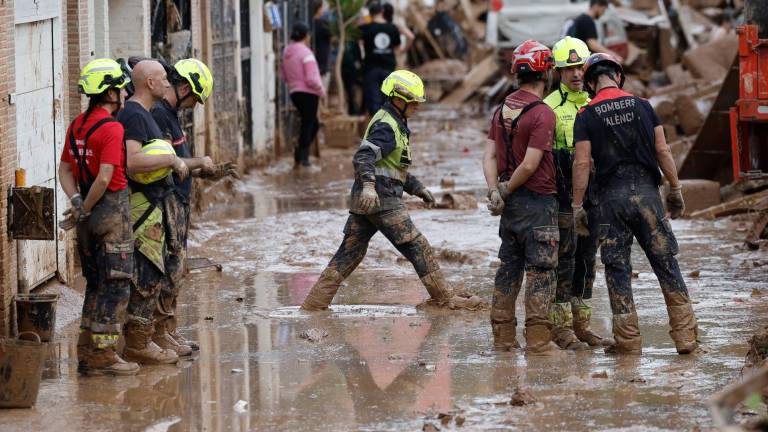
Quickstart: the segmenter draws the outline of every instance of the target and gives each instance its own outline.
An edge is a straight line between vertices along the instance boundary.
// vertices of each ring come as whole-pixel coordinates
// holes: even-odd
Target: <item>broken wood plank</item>
[[[752,210],[760,210],[763,208],[768,208],[768,189],[761,192],[749,195],[718,205],[692,213],[690,217],[695,218],[713,219],[718,217],[742,213]]]
[[[748,233],[745,243],[748,248],[752,250],[756,250],[759,249],[759,241],[765,229],[768,224],[768,209],[764,209],[760,211],[758,216],[754,222],[752,227]]]
[[[497,73],[498,67],[495,53],[488,56],[470,70],[459,87],[443,99],[441,102],[449,106],[457,106],[462,103],[474,93],[487,81]]]

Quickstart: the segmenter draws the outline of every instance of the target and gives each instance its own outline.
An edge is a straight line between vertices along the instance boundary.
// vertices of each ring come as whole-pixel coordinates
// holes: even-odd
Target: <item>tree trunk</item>
[[[340,2],[337,0],[336,4],[337,20],[337,24],[339,31],[339,47],[335,64],[335,81],[338,93],[338,99],[336,108],[342,113],[346,113],[345,104],[345,93],[341,71],[342,69],[343,56],[346,48],[346,28],[347,24],[342,13]]]
[[[768,3],[764,0],[747,0],[745,3],[745,13],[746,23],[758,25],[759,30],[759,37],[764,38],[768,38]]]

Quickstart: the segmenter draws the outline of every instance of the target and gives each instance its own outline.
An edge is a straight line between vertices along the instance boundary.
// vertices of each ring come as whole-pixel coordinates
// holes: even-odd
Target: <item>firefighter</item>
[[[81,72],[78,82],[79,91],[89,98],[88,108],[69,125],[59,171],[60,184],[72,203],[61,226],[66,229],[76,227],[77,247],[86,284],[79,339],[77,344],[78,370],[85,375],[135,375],[139,369],[138,364],[124,361],[116,351],[117,344],[125,318],[130,292],[130,282],[133,272],[133,238],[130,222],[130,209],[125,168],[124,128],[112,116],[122,105],[122,90],[130,80],[122,72],[118,63],[110,59],[97,59],[88,63]]]
[[[208,67],[202,62],[196,59],[184,59],[167,68],[170,86],[163,99],[155,104],[151,111],[153,117],[166,139],[172,142],[176,155],[181,158],[190,170],[191,175],[183,179],[174,174],[174,193],[168,194],[164,202],[169,219],[168,230],[166,239],[168,252],[165,262],[165,269],[169,277],[169,283],[162,286],[155,312],[155,332],[152,340],[160,347],[173,350],[180,356],[190,355],[193,350],[199,349],[198,344],[187,340],[177,332],[176,303],[183,276],[186,272],[186,258],[187,240],[190,223],[192,176],[216,180],[229,176],[238,177],[237,168],[233,163],[214,165],[210,157],[192,157],[192,152],[179,118],[179,110],[193,108],[198,104],[204,104],[213,91],[213,77]]]
[[[555,66],[560,76],[559,86],[543,100],[556,114],[556,125],[553,151],[556,173],[557,191],[559,211],[558,216],[558,223],[560,238],[558,254],[557,285],[554,302],[550,308],[549,317],[553,324],[554,341],[563,349],[577,350],[589,348],[587,343],[599,342],[600,338],[589,331],[589,309],[583,301],[583,291],[575,292],[574,272],[577,259],[578,242],[573,223],[573,215],[571,211],[572,169],[574,145],[573,140],[573,126],[579,109],[588,103],[589,97],[587,92],[583,90],[583,77],[582,66],[590,54],[586,44],[581,40],[568,36],[556,43],[553,48]],[[579,333],[573,333],[578,327]],[[579,287],[584,288],[582,282]]]
[[[379,230],[411,262],[432,299],[427,303],[442,307],[474,309],[480,307],[482,302],[475,296],[466,297],[453,294],[437,262],[434,251],[425,237],[415,227],[402,200],[403,191],[419,197],[429,206],[436,202],[430,191],[414,176],[408,172],[411,161],[410,132],[407,125],[407,120],[425,100],[425,89],[422,81],[415,73],[405,70],[398,70],[391,73],[381,85],[381,91],[387,99],[384,106],[376,112],[369,124],[361,144],[354,156],[355,179],[351,192],[350,215],[344,229],[344,238],[338,250],[302,304],[302,309],[311,311],[327,309],[341,284],[361,262],[367,250],[369,241]]]
[[[520,88],[509,95],[493,115],[486,143],[483,164],[486,181],[489,188],[489,209],[492,215],[501,215],[499,231],[501,242],[499,253],[501,264],[496,273],[494,294],[490,317],[494,338],[494,345],[497,350],[510,350],[520,347],[516,339],[515,303],[521,287],[524,273],[526,277],[525,298],[525,323],[526,353],[534,355],[556,355],[560,350],[552,341],[552,325],[548,318],[548,309],[554,294],[556,282],[557,252],[559,240],[555,172],[552,151],[552,144],[556,121],[555,113],[541,100],[552,77],[553,57],[550,49],[536,41],[527,40],[513,51],[512,73],[516,75]]]
[[[658,279],[667,307],[671,329],[670,333],[679,354],[689,354],[697,350],[697,323],[687,289],[677,262],[678,245],[665,212],[658,188],[664,175],[671,185],[671,191],[667,198],[667,207],[673,220],[684,212],[684,203],[675,164],[659,118],[648,101],[623,91],[624,73],[618,61],[608,54],[598,53],[589,57],[583,66],[585,87],[596,96],[579,112],[574,126],[575,158],[573,169],[573,208],[576,231],[587,231],[589,222],[583,204],[590,173],[591,159],[594,163],[595,185],[598,189],[600,212],[601,259],[604,265],[611,307],[614,340],[606,349],[607,353],[628,354],[642,354],[642,343],[631,285],[632,274],[631,251],[633,237],[637,239]]]
[[[152,60],[142,60],[135,65],[131,75],[135,91],[118,115],[118,120],[124,125],[127,153],[127,163],[131,193],[131,220],[135,237],[135,256],[136,273],[128,307],[128,318],[124,329],[125,339],[124,356],[141,364],[170,364],[178,361],[178,356],[174,350],[161,348],[151,339],[155,331],[154,314],[161,289],[170,282],[165,264],[167,251],[166,238],[166,227],[171,222],[166,213],[165,198],[174,191],[173,182],[170,172],[175,172],[182,180],[189,172],[185,162],[176,155],[171,145],[163,140],[164,136],[149,110],[164,97],[170,85],[163,67],[159,62]]]

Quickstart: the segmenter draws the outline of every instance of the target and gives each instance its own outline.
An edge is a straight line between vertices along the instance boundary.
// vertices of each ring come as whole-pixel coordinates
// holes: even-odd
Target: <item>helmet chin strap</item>
[[[391,104],[400,115],[403,120],[407,122],[407,118],[406,114],[407,108],[407,103],[406,101],[405,108],[401,109],[397,106],[394,101],[395,97],[390,95],[391,99]]]
[[[180,109],[181,105],[184,101],[185,100],[193,94],[190,90],[185,96],[181,97],[180,97],[177,86],[173,85],[174,92],[176,97],[176,103],[174,108],[178,111]]]

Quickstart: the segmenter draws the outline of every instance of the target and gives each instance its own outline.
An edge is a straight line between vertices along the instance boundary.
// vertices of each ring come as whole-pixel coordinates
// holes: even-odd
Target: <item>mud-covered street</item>
[[[380,234],[373,239],[364,262],[343,285],[330,312],[307,314],[297,309],[340,242],[347,213],[345,209],[353,175],[351,151],[323,149],[320,172],[295,172],[288,160],[246,177],[229,205],[212,207],[193,220],[190,257],[210,257],[224,267],[194,270],[186,279],[179,305],[181,334],[200,342],[201,350],[175,366],[144,366],[136,377],[78,377],[75,347],[77,319],[60,331],[63,336],[47,365],[36,406],[30,410],[7,410],[0,415],[0,431],[110,430],[115,431],[317,431],[416,431],[429,422],[442,430],[630,430],[634,431],[711,430],[712,422],[707,405],[709,397],[739,376],[750,335],[768,323],[768,255],[742,248],[746,224],[735,219],[673,221],[680,248],[679,261],[695,306],[706,354],[679,357],[669,336],[665,305],[656,280],[639,248],[633,250],[634,288],[643,339],[643,356],[608,356],[600,349],[566,354],[565,361],[525,357],[522,352],[494,353],[488,311],[434,312],[414,308],[428,296],[411,267]],[[484,119],[431,107],[411,120],[414,173],[439,197],[446,191],[473,192],[480,202],[474,210],[422,209],[419,199],[413,201],[412,219],[437,250],[449,281],[491,300],[499,243],[498,222],[484,207],[485,186],[481,166],[485,125]],[[593,298],[595,332],[608,335],[611,316],[601,264]],[[454,188],[442,188],[441,179],[453,179]],[[516,405],[508,403],[517,391]],[[518,298],[518,316],[524,315]]]

